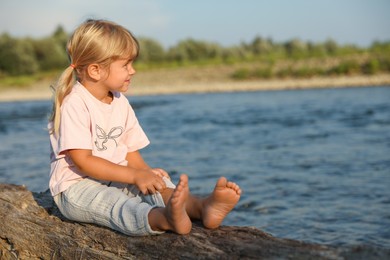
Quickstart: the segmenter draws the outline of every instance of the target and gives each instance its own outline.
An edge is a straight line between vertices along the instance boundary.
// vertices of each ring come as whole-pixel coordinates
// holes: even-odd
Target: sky
[[[374,41],[390,41],[390,0],[234,0],[92,0],[88,1],[72,0],[0,0],[0,33],[6,32],[15,37],[23,37],[27,36],[39,38],[51,35],[60,24],[68,32],[72,32],[77,26],[88,18],[103,19],[111,20],[124,26],[134,33],[138,37],[147,37],[156,40],[167,48],[189,38],[216,43],[226,46],[238,45],[242,42],[250,42],[257,36],[269,38],[279,43],[294,39],[321,43],[331,38],[340,44],[353,44],[363,47],[367,47]]]

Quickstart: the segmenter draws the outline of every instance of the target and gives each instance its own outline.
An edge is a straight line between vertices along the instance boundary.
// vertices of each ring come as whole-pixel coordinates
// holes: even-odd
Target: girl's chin
[[[120,92],[126,92],[130,87],[130,82],[127,82],[120,90]]]
[[[128,91],[129,89],[129,87],[124,87],[118,91],[120,91],[120,92],[124,93]]]

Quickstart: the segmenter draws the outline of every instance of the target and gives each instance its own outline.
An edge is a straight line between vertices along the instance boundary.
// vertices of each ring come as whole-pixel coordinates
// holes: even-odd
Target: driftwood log
[[[76,223],[66,220],[55,205],[48,191],[41,193],[32,193],[22,186],[6,184],[0,184],[0,259],[390,259],[390,250],[363,246],[358,246],[346,248],[339,248],[301,242],[293,240],[276,238],[258,229],[250,227],[243,227],[223,226],[215,230],[209,230],[196,223],[189,235],[179,235],[168,232],[159,236],[136,237],[130,237],[96,225]]]

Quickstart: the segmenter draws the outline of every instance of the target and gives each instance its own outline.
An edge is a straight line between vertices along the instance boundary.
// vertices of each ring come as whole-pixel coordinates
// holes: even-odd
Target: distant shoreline
[[[363,75],[335,77],[316,77],[305,79],[279,79],[244,81],[201,79],[189,79],[178,76],[166,75],[166,72],[162,72],[164,75],[152,74],[145,72],[140,72],[134,79],[130,88],[126,95],[152,95],[175,94],[203,93],[224,92],[261,91],[307,89],[329,88],[350,87],[377,86],[383,86],[390,85],[390,74],[384,74],[369,76]],[[0,102],[24,101],[39,100],[47,100],[51,99],[52,95],[50,87],[51,82],[45,81],[35,83],[33,86],[24,88],[13,88],[9,87],[4,90],[0,90]]]

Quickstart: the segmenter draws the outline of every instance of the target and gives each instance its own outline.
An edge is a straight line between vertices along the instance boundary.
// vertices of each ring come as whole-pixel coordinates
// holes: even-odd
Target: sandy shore
[[[150,95],[165,94],[188,93],[223,92],[248,91],[282,90],[291,89],[331,88],[341,87],[374,86],[386,85],[390,85],[390,74],[384,74],[372,76],[364,76],[324,77],[317,77],[306,79],[279,79],[265,80],[243,81],[236,81],[222,76],[217,73],[210,73],[206,70],[198,69],[195,74],[193,70],[189,71],[183,70],[157,70],[150,72],[139,72],[133,80],[128,95]],[[53,82],[48,81],[36,82],[33,86],[22,88],[13,88],[9,87],[0,91],[0,101],[4,102],[8,101],[41,100],[50,99],[52,95],[50,86]]]

